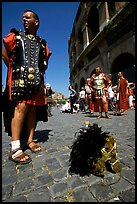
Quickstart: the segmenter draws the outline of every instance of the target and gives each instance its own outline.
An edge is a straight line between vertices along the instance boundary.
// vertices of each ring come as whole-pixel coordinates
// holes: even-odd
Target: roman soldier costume
[[[44,114],[40,114],[37,110],[41,110],[47,103],[46,97],[44,93],[44,75],[47,68],[48,60],[51,54],[51,53],[47,45],[46,41],[38,36],[28,35],[24,32],[22,30],[18,31],[15,29],[11,29],[11,31],[3,40],[8,56],[10,60],[7,77],[5,93],[4,94],[6,97],[6,101],[7,101],[4,105],[3,110],[4,108],[4,114],[5,130],[10,128],[10,123],[14,113],[15,103],[20,101],[26,104],[36,105],[36,111],[38,114],[37,121],[41,120],[46,121],[48,120],[40,116]],[[10,108],[10,112],[12,112],[10,117],[8,112],[8,108]],[[10,134],[9,131],[8,129],[8,133]],[[8,121],[7,119],[8,116]]]
[[[36,37],[32,35],[26,35],[22,30],[18,31],[20,32],[14,31],[14,33],[10,33],[4,40],[5,47],[8,48],[9,52],[8,54],[11,61],[12,73],[10,77],[12,83],[8,85],[12,88],[11,89],[10,98],[16,100],[27,99],[31,99],[35,91],[40,88],[44,80],[44,76],[45,70],[47,66],[46,59],[47,52],[46,45],[46,41],[38,37]]]
[[[105,88],[107,83],[109,84],[111,82],[109,78],[107,77],[106,76],[104,73],[100,73],[99,75],[93,74],[91,78],[91,84],[94,91],[95,96],[96,98],[100,98],[104,95],[106,95],[105,90],[104,92],[104,88]]]

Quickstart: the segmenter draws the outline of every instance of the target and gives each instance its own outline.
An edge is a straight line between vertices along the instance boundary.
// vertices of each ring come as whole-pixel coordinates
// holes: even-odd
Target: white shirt
[[[79,92],[79,98],[84,98],[85,100],[86,95],[85,90],[83,90]]]
[[[114,93],[111,86],[108,88],[108,96],[109,98],[113,98],[114,97]]]

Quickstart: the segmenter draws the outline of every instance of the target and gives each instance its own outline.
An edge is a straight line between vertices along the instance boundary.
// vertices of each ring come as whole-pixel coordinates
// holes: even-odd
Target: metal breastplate
[[[96,89],[103,89],[104,87],[104,77],[101,75],[97,76],[94,78],[94,83],[93,87]]]
[[[41,83],[41,79],[44,74],[45,70],[44,60],[45,58],[45,46],[41,43],[39,37],[37,40],[34,36],[34,39],[30,39],[23,31],[20,31],[18,37],[17,35],[16,45],[12,53],[14,57],[13,58],[13,64],[12,83],[12,94],[13,98],[17,98],[17,94],[20,98],[21,94],[22,96],[31,94],[36,86],[39,86]]]

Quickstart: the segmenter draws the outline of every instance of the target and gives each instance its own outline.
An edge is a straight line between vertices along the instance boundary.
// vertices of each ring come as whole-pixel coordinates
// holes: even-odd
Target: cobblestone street
[[[4,127],[2,125],[2,201],[5,202],[135,202],[135,110],[129,110],[122,116],[115,116],[110,112],[111,119],[107,119],[103,118],[99,119],[97,117],[98,113],[91,114],[80,112],[72,114],[66,113],[61,113],[60,108],[53,107],[52,112],[53,116],[49,118],[48,122],[38,122],[35,135],[42,147],[42,151],[35,154],[28,149],[25,152],[30,154],[32,158],[32,162],[26,165],[17,165],[8,159],[10,147],[9,146],[11,139],[4,131]],[[71,148],[70,148],[74,140],[74,134],[80,127],[84,126],[84,121],[88,120],[92,123],[96,123],[101,126],[103,131],[112,133],[117,142],[117,155],[122,165],[122,169],[121,173],[114,174],[109,172],[105,172],[104,179],[93,175],[81,177],[78,174],[70,175],[68,171],[69,167],[69,160]]]

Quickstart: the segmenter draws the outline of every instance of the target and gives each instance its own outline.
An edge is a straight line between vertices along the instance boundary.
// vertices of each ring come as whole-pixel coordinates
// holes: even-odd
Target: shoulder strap
[[[19,31],[16,30],[16,28],[11,28],[10,33],[14,33],[15,35],[19,35]]]
[[[47,43],[45,39],[41,39],[41,42],[45,47]]]

